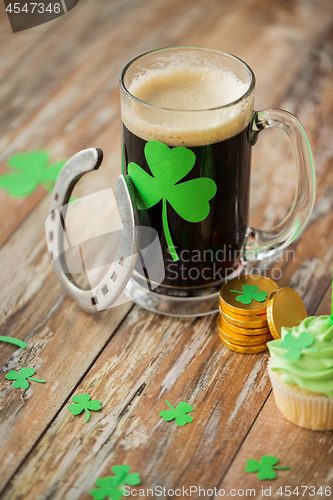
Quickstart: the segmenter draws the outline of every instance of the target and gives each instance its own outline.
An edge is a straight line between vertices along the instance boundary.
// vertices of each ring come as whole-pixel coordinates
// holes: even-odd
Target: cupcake
[[[271,357],[268,366],[268,371],[273,387],[276,404],[284,416],[290,421],[302,427],[314,430],[333,430],[333,322],[331,316],[320,316],[318,317],[309,317],[302,321],[299,326],[291,328],[282,328],[280,339],[271,341],[267,343]]]

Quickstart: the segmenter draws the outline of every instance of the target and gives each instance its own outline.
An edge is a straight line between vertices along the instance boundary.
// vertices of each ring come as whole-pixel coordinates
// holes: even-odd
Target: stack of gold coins
[[[220,313],[217,322],[218,329],[221,342],[229,349],[238,353],[251,354],[258,353],[266,350],[268,341],[273,340],[270,330],[267,317],[267,306],[269,298],[279,287],[274,281],[263,276],[247,276],[245,275],[229,281],[224,284],[220,291]]]

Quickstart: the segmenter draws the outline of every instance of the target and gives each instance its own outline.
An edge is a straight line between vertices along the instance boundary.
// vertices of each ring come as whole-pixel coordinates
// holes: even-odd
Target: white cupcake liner
[[[325,396],[316,396],[300,394],[279,381],[272,370],[268,367],[268,372],[272,385],[276,404],[286,419],[297,425],[308,429],[325,431],[329,430],[333,430],[333,399]]]

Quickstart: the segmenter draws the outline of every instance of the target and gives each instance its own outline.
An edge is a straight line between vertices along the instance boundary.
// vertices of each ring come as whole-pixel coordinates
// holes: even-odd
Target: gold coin
[[[266,343],[258,345],[252,346],[248,346],[248,347],[235,344],[229,342],[220,336],[220,341],[221,339],[222,344],[230,350],[238,353],[249,354],[253,354],[262,352],[268,349]]]
[[[275,340],[281,338],[281,328],[284,327],[290,327],[289,328],[297,326],[308,316],[303,302],[300,296],[293,289],[285,287],[273,292],[269,298],[267,308],[267,319],[271,333]]]
[[[272,280],[263,276],[257,275],[252,276],[244,275],[226,282],[222,287],[220,291],[220,303],[224,310],[241,315],[250,316],[254,315],[257,316],[266,313],[267,304],[269,296],[280,287]],[[243,286],[245,285],[249,285],[256,288],[253,289],[253,298],[249,304],[243,304],[240,300],[245,296]],[[255,300],[255,294],[259,292],[266,292],[266,299],[260,302]],[[252,298],[249,295],[249,300]]]
[[[232,324],[239,327],[246,328],[261,328],[268,327],[268,323],[266,314],[258,316],[243,316],[237,315],[233,313],[232,317],[223,310],[222,310],[220,306],[220,313],[223,319]]]
[[[267,316],[266,312],[263,314],[256,316],[253,315],[249,316],[238,314],[232,311],[228,310],[223,306],[222,307],[221,302],[219,306],[220,311],[223,311],[224,313],[232,318],[236,319],[236,320],[245,322],[252,321],[254,317],[258,318],[259,317],[261,319],[266,318],[267,320]]]
[[[267,342],[273,340],[273,338],[270,333],[265,335],[255,336],[247,336],[236,334],[227,330],[225,327],[223,328],[218,327],[220,337],[232,343],[236,343],[238,345],[246,346],[259,345]]]
[[[270,333],[270,330],[268,324],[266,327],[260,328],[244,328],[236,326],[228,322],[220,315],[218,317],[218,321],[219,321],[222,328],[223,328],[224,324],[228,329],[237,334],[249,336],[247,335],[262,335]]]

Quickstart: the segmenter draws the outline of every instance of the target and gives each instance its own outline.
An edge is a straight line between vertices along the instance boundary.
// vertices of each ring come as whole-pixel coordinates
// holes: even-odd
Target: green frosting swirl
[[[333,399],[333,325],[330,320],[330,316],[323,316],[316,317],[309,317],[302,321],[299,326],[291,328],[282,328],[281,333],[281,339],[271,341],[267,343],[271,357],[270,369],[280,372],[283,382],[287,385],[296,385],[303,389],[314,392],[322,393]],[[315,340],[310,349],[302,349],[300,359],[296,360],[292,360],[285,357],[286,349],[279,347],[282,341],[289,332],[297,339],[302,332],[306,332],[314,338]]]

